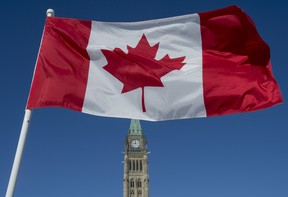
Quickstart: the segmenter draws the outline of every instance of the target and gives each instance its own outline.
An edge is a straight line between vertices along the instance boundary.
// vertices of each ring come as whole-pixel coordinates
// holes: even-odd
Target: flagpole
[[[6,197],[13,197],[15,188],[15,186],[18,174],[22,156],[25,144],[26,138],[28,133],[29,125],[31,117],[32,111],[26,108],[22,126],[18,143],[14,160],[13,165],[11,172],[9,181],[6,193]]]
[[[20,166],[26,139],[28,133],[30,120],[31,119],[32,111],[28,109],[26,109],[23,121],[19,139],[17,147],[13,164],[12,168],[8,185],[5,197],[13,197],[14,195],[15,187],[17,179]],[[47,18],[48,17],[50,17],[54,16],[54,10],[52,9],[48,9],[46,13]]]

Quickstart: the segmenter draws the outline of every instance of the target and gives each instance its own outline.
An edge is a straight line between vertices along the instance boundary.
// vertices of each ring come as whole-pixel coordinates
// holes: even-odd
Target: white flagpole
[[[21,131],[20,135],[16,152],[12,169],[6,193],[6,197],[13,197],[17,178],[22,156],[25,143],[28,131],[29,125],[29,124],[31,117],[32,111],[31,111],[27,109],[26,108],[24,117]]]
[[[23,121],[19,139],[17,147],[13,164],[12,168],[8,185],[5,197],[13,197],[14,195],[15,187],[17,179],[20,166],[24,148],[26,139],[28,133],[29,125],[32,113],[32,111],[28,109],[26,109]],[[47,17],[51,17],[54,16],[54,10],[52,9],[48,9],[46,13]]]

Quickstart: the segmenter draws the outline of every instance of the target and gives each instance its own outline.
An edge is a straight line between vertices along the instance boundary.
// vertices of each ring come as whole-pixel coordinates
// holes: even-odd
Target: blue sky
[[[150,197],[174,197],[178,196],[209,197],[288,197],[288,128],[287,124],[288,106],[286,102],[288,98],[287,78],[288,70],[286,60],[288,52],[287,2],[278,0],[256,1],[210,1],[206,0],[160,1],[153,0],[135,1],[128,0],[116,1],[109,0],[101,1],[72,0],[68,1],[0,1],[2,19],[0,36],[1,68],[1,95],[0,154],[0,196],[4,196],[8,182],[21,127],[26,103],[46,15],[46,9],[53,8],[56,12],[56,16],[103,21],[136,21],[167,17],[212,10],[236,4],[246,11],[254,21],[260,34],[270,47],[274,75],[280,86],[285,103],[262,111],[218,117],[156,122],[141,121],[141,125],[147,137],[149,151]],[[64,109],[51,108],[34,110],[15,192],[15,197],[84,197],[96,196],[107,197],[122,196],[123,156],[124,141],[131,120],[92,116]]]

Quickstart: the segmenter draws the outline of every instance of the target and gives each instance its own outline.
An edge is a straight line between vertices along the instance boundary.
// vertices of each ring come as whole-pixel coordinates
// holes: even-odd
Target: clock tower
[[[149,185],[148,164],[148,160],[147,156],[148,152],[147,147],[147,142],[144,134],[140,124],[140,121],[132,119],[130,125],[127,136],[125,140],[124,147],[124,168],[123,191],[123,197],[149,197]]]

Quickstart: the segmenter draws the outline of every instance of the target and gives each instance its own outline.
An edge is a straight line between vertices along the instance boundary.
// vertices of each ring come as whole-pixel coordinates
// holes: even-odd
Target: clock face
[[[132,140],[131,145],[133,148],[137,148],[141,145],[140,144],[139,140]]]

